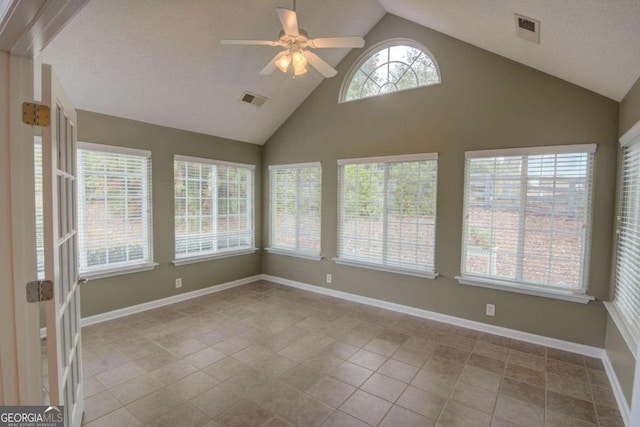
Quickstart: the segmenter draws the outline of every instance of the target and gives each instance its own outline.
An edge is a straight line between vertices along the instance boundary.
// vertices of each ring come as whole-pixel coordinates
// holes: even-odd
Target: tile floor
[[[86,407],[83,423],[88,426],[269,426],[451,426],[623,426],[607,377],[599,360],[328,297],[263,281],[85,328],[83,332]]]

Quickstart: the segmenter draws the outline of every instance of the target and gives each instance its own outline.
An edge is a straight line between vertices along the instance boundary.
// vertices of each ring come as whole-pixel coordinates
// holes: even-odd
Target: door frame
[[[35,227],[35,200],[30,189],[34,188],[33,161],[34,130],[32,126],[23,124],[21,115],[22,103],[33,99],[33,60],[1,52],[1,63],[0,80],[7,83],[2,89],[1,121],[4,125],[0,146],[4,163],[0,175],[2,189],[0,196],[2,213],[0,221],[0,268],[5,278],[0,283],[0,317],[0,354],[3,404],[38,405],[42,403],[42,377],[39,332],[39,304],[27,304],[25,287],[27,282],[36,280]]]
[[[0,405],[39,405],[43,402],[41,365],[39,311],[38,304],[27,304],[25,284],[36,279],[35,230],[33,158],[34,128],[22,123],[21,103],[34,101],[34,67],[33,60],[82,8],[87,4],[90,0],[76,0],[54,1],[44,0],[22,1],[14,0],[10,5],[6,15],[0,22],[0,246],[0,270],[2,274],[0,281]]]

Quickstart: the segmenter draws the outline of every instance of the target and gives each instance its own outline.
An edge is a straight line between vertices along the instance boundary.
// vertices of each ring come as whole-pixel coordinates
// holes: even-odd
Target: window
[[[417,154],[415,155],[339,160],[339,212],[338,263],[432,278],[436,278],[434,262],[437,176],[437,154]]]
[[[37,267],[37,276],[38,280],[44,280],[44,236],[43,205],[43,183],[42,179],[43,175],[42,152],[42,141],[40,136],[36,136],[34,146],[34,172],[35,194],[35,211],[36,243]]]
[[[255,166],[182,156],[175,156],[174,163],[175,231],[175,264],[179,265],[190,261],[207,259],[224,255],[234,254],[240,251],[254,250],[254,180]]]
[[[616,251],[614,304],[628,331],[624,331],[621,326],[621,331],[630,332],[632,343],[629,343],[631,350],[635,349],[640,339],[640,218],[640,136],[629,142],[623,143],[622,152],[622,166],[619,199],[619,208],[617,226],[617,238]]]
[[[321,250],[320,244],[321,218],[321,163],[307,163],[297,165],[269,166],[271,204],[270,209],[271,219],[270,236],[271,252],[295,253],[319,259]]]
[[[78,197],[79,269],[81,274],[90,277],[102,277],[111,273],[141,271],[153,268],[151,184],[151,153],[147,151],[96,144],[78,143]]]
[[[461,283],[503,286],[508,289],[555,292],[566,299],[586,302],[587,272],[591,218],[592,181],[596,145],[592,144],[504,150],[472,151],[466,153],[463,236],[462,247]]]
[[[375,46],[358,61],[346,78],[341,91],[340,102],[346,102],[393,92],[416,88],[440,83],[440,74],[436,61],[426,48],[411,40],[399,39],[384,42]]]

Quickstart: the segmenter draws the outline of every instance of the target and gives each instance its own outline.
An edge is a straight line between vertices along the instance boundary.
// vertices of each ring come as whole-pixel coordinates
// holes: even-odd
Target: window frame
[[[471,151],[465,151],[463,214],[460,273],[456,278],[460,284],[476,286],[525,294],[547,297],[581,303],[587,303],[595,299],[593,296],[588,295],[588,290],[591,244],[591,239],[593,224],[593,200],[595,185],[595,173],[597,144],[575,144],[571,145],[564,145]],[[573,153],[585,153],[589,155],[589,166],[585,180],[588,187],[586,206],[584,239],[581,257],[582,269],[581,273],[582,280],[581,289],[571,289],[567,287],[538,284],[530,282],[509,279],[488,275],[471,274],[465,271],[467,247],[469,204],[469,160],[477,158],[487,158],[570,154]],[[525,230],[518,230],[519,236]]]
[[[298,257],[318,261],[322,259],[322,238],[321,240],[322,228],[322,167],[321,162],[309,162],[304,163],[277,165],[268,165],[269,175],[269,242],[270,246],[265,248],[266,252],[282,255]],[[318,169],[319,171],[317,186],[319,190],[319,196],[318,201],[319,213],[318,218],[320,225],[318,240],[319,243],[317,252],[300,249],[299,240],[300,240],[299,233],[300,226],[298,217],[296,217],[296,248],[274,246],[276,229],[275,222],[275,210],[278,202],[275,199],[275,189],[276,183],[274,179],[274,173],[280,170],[297,170],[296,176],[298,179],[300,171],[307,169]],[[296,180],[295,190],[296,192],[296,212],[299,212],[299,200],[300,190],[299,181]]]
[[[219,259],[238,256],[255,253],[258,249],[256,247],[256,229],[255,218],[256,188],[255,184],[256,178],[256,165],[233,162],[228,161],[175,154],[173,159],[172,170],[175,170],[175,166],[176,162],[195,163],[201,165],[230,167],[248,170],[249,174],[247,197],[251,202],[246,204],[249,209],[247,222],[251,230],[251,243],[249,247],[210,251],[205,251],[188,255],[178,256],[177,249],[176,217],[175,212],[176,196],[175,189],[176,177],[174,172],[173,181],[174,223],[173,235],[174,233],[174,256],[173,265],[179,266]],[[213,212],[212,216],[215,217],[216,225],[218,218],[218,196],[217,192],[212,192]],[[217,236],[212,238],[216,240]]]
[[[351,82],[364,63],[377,52],[387,48],[398,46],[406,46],[418,49],[424,53],[431,60],[435,67],[438,77],[438,82],[426,85],[418,86],[391,92],[389,93],[396,93],[433,86],[435,85],[442,84],[442,75],[437,60],[430,50],[420,43],[414,40],[406,38],[390,38],[373,45],[362,53],[350,68],[341,85],[339,93],[338,102],[340,104],[358,101],[365,99],[375,98],[386,94],[381,94],[353,99],[348,100],[346,99]]]
[[[640,121],[620,138],[620,161],[617,186],[618,192],[616,199],[616,228],[614,246],[614,257],[612,277],[611,296],[611,301],[605,301],[604,304],[608,312],[621,334],[625,342],[628,346],[634,357],[638,357],[640,348],[640,325],[633,324],[633,319],[629,319],[617,298],[618,278],[618,271],[621,246],[621,237],[620,228],[624,220],[623,215],[626,209],[624,189],[625,181],[625,149],[634,149],[639,151],[636,155],[640,155]],[[639,169],[630,171],[630,175],[636,174],[640,175],[640,159],[635,160],[634,166]],[[640,252],[640,244],[636,247],[631,248],[631,256]],[[640,285],[638,291],[640,295]]]
[[[152,193],[152,151],[125,147],[77,141],[78,159],[77,178],[78,218],[78,247],[79,261],[78,265],[79,275],[84,278],[93,280],[139,272],[152,270],[160,264],[154,262]],[[82,253],[86,246],[83,236],[85,224],[82,215],[79,214],[84,203],[85,195],[82,172],[84,168],[80,164],[80,151],[89,151],[140,157],[145,159],[145,166],[146,172],[141,175],[143,194],[142,198],[143,228],[143,243],[145,241],[147,257],[142,260],[134,262],[124,262],[109,264],[102,268],[88,269],[83,271]]]
[[[337,160],[338,168],[338,207],[337,230],[337,257],[332,259],[336,264],[368,269],[417,277],[435,280],[440,275],[436,271],[437,216],[438,182],[438,166],[439,153],[420,153],[416,154],[385,156],[360,158],[340,159]],[[361,164],[390,163],[411,162],[413,161],[435,161],[436,163],[433,203],[434,218],[433,231],[433,270],[428,270],[416,269],[390,264],[366,261],[348,257],[341,254],[342,246],[342,236],[344,225],[343,217],[345,181],[344,180],[344,166],[348,165]],[[385,205],[384,210],[386,219],[387,213],[387,208]],[[385,177],[385,186],[388,178],[389,177]]]

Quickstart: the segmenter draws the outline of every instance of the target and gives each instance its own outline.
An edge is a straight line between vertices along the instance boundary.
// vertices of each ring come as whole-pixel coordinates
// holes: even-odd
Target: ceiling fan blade
[[[310,64],[319,72],[325,77],[328,78],[335,76],[337,73],[337,71],[325,61],[313,52],[309,51],[305,51],[303,54],[307,59],[309,64]]]
[[[257,45],[276,46],[280,46],[282,45],[280,41],[256,40],[234,39],[224,39],[219,42],[224,45]]]
[[[362,48],[365,43],[364,39],[361,37],[332,37],[330,38],[318,38],[309,40],[308,45],[313,48]]]
[[[271,75],[275,70],[276,68],[276,61],[281,57],[286,54],[287,54],[287,51],[281,51],[261,70],[259,74],[265,76]]]
[[[299,32],[297,20],[297,15],[295,11],[289,9],[283,8],[276,8],[277,12],[283,28],[285,33],[286,34],[292,36],[298,36]]]

